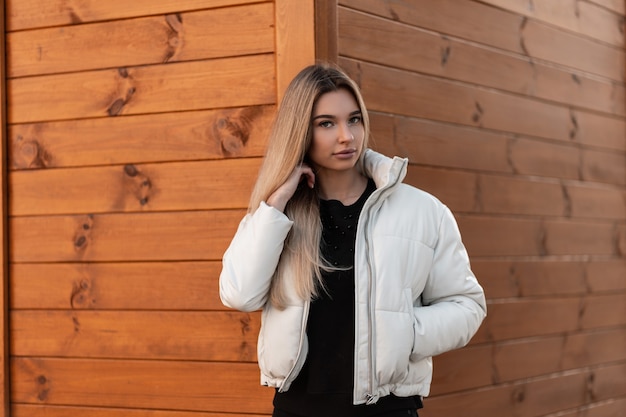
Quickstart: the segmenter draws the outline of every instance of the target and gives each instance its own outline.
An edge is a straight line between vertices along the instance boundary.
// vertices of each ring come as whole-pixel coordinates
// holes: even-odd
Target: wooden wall
[[[420,416],[613,417],[626,416],[626,187],[625,2],[621,0],[404,0],[340,0],[338,11],[338,62],[360,83],[371,114],[375,147],[386,153],[410,157],[409,182],[437,195],[456,213],[475,271],[488,296],[489,316],[469,347],[437,357],[432,395]]]
[[[6,13],[9,223],[10,345],[10,396],[12,416],[183,417],[256,415],[271,412],[272,390],[260,387],[256,356],[256,340],[260,315],[229,311],[219,302],[217,281],[223,253],[245,211],[276,103],[290,78],[314,59],[313,1],[201,0],[6,0]]]

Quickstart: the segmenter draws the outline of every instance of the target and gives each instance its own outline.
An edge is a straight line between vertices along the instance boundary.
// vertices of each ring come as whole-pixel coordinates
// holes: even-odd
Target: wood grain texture
[[[259,385],[258,365],[242,363],[110,360],[39,358],[13,358],[11,368],[13,377],[12,398],[15,402],[39,405],[92,406],[155,409],[178,411],[207,411],[227,413],[271,413],[271,399],[275,391]]]
[[[237,158],[224,160],[149,164],[135,164],[101,167],[17,171],[10,174],[11,201],[10,212],[12,216],[62,214],[162,211],[246,208],[260,164],[260,158]],[[47,200],[46,204],[39,203]]]
[[[491,417],[502,416],[502,410],[510,410],[514,415],[528,417],[545,415],[559,411],[582,406],[591,402],[599,402],[606,398],[607,394],[617,397],[623,396],[626,391],[626,385],[623,381],[626,365],[621,364],[589,369],[583,369],[572,372],[557,374],[512,384],[498,385],[482,390],[474,390],[446,395],[437,396],[426,400],[426,406],[419,414],[428,417],[452,417],[458,415],[458,409],[470,409],[476,415]],[[613,388],[604,392],[603,388],[609,383],[615,384]],[[598,395],[601,391],[605,394]]]
[[[145,410],[122,408],[77,407],[57,406],[47,406],[23,404],[13,404],[11,411],[13,417],[65,417],[73,415],[79,415],[85,417],[188,417],[264,417],[267,415],[249,414],[216,413],[173,411]]]
[[[168,212],[36,217],[13,218],[10,222],[13,234],[10,251],[12,262],[113,261],[208,260],[219,260],[233,237],[237,227],[244,214],[244,210],[220,210],[214,211]]]
[[[441,36],[435,33],[401,23],[345,8],[339,8],[339,24],[342,29],[338,44],[339,53],[343,56],[384,65],[503,90],[523,95],[608,113],[626,115],[626,105],[618,91],[623,91],[623,86],[607,81],[535,61],[526,56],[506,54],[499,50],[460,40]],[[394,44],[395,48],[389,48],[389,44]]]
[[[297,2],[289,0],[275,0],[276,44],[276,89],[278,100],[282,98],[289,83],[303,68],[315,62],[315,9],[314,0],[301,0]]]
[[[274,51],[274,20],[272,3],[245,6],[111,21],[106,22],[8,33],[7,40],[8,78],[37,75],[134,66],[215,58],[230,56],[270,53]]]
[[[252,56],[126,68],[15,79],[8,82],[8,98],[11,103],[8,119],[10,123],[22,123],[81,118],[116,116],[124,114],[134,114],[191,110],[271,104],[275,103],[275,86],[274,60],[272,55],[254,55]]]
[[[97,310],[210,311],[226,309],[220,301],[218,280],[221,269],[221,261],[210,262],[144,262],[122,263],[54,263],[12,264],[10,269],[11,285],[11,307],[14,311],[26,309],[49,310]]]
[[[260,325],[260,313],[220,312],[187,312],[83,311],[44,311],[21,310],[11,313],[11,355],[16,356],[101,358],[168,360],[239,362],[256,362],[256,343]]]
[[[8,318],[9,314],[9,261],[8,250],[10,237],[8,227],[8,191],[7,180],[8,164],[7,145],[8,141],[7,132],[7,105],[6,78],[7,74],[6,63],[6,36],[5,1],[1,0],[0,5],[0,417],[9,417],[10,399],[9,347],[10,343]]]
[[[95,0],[9,0],[7,4],[8,30],[13,31],[40,27],[72,25],[107,20],[114,20],[141,16],[174,13],[192,10],[215,8],[256,2],[256,0],[193,0],[182,2],[175,0],[138,0],[131,2],[123,0],[112,0],[105,3]]]
[[[9,149],[11,169],[53,168],[153,162],[178,161],[240,157],[258,157],[263,155],[270,126],[275,110],[275,106],[255,106],[249,107],[159,114],[23,124],[9,126]]]
[[[620,14],[591,2],[572,0],[567,0],[556,2],[536,2],[530,3],[524,0],[480,0],[481,3],[486,3],[505,10],[555,26],[559,28],[592,38],[619,47],[624,47],[624,22]]]

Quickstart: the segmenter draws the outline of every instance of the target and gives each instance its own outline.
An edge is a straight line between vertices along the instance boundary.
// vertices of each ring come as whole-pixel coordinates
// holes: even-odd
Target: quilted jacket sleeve
[[[259,208],[252,214],[246,215],[240,223],[237,231],[229,247],[223,257],[223,263],[219,281],[220,289],[220,297],[224,305],[242,311],[253,311],[261,308],[267,300],[271,281],[283,249],[284,242],[293,224],[282,212],[262,202]]]
[[[437,242],[434,248],[433,263],[422,296],[423,306],[414,308],[414,319],[415,341],[411,359],[417,360],[436,355],[466,345],[478,329],[486,314],[486,303],[483,290],[471,270],[467,253],[463,245],[458,227],[450,210],[444,206],[440,222]]]

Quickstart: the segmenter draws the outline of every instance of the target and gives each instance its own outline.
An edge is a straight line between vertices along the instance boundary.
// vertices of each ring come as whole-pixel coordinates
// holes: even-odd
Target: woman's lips
[[[352,149],[347,149],[349,150],[345,150],[335,153],[334,156],[341,159],[349,159],[353,157],[356,153],[356,150]]]

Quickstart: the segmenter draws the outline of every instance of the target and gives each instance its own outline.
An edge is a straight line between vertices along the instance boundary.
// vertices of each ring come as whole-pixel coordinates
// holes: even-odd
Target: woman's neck
[[[346,205],[352,204],[358,200],[367,187],[367,178],[356,169],[347,171],[329,171],[323,170],[316,173],[316,187],[318,190],[319,197],[325,200],[337,200]]]

